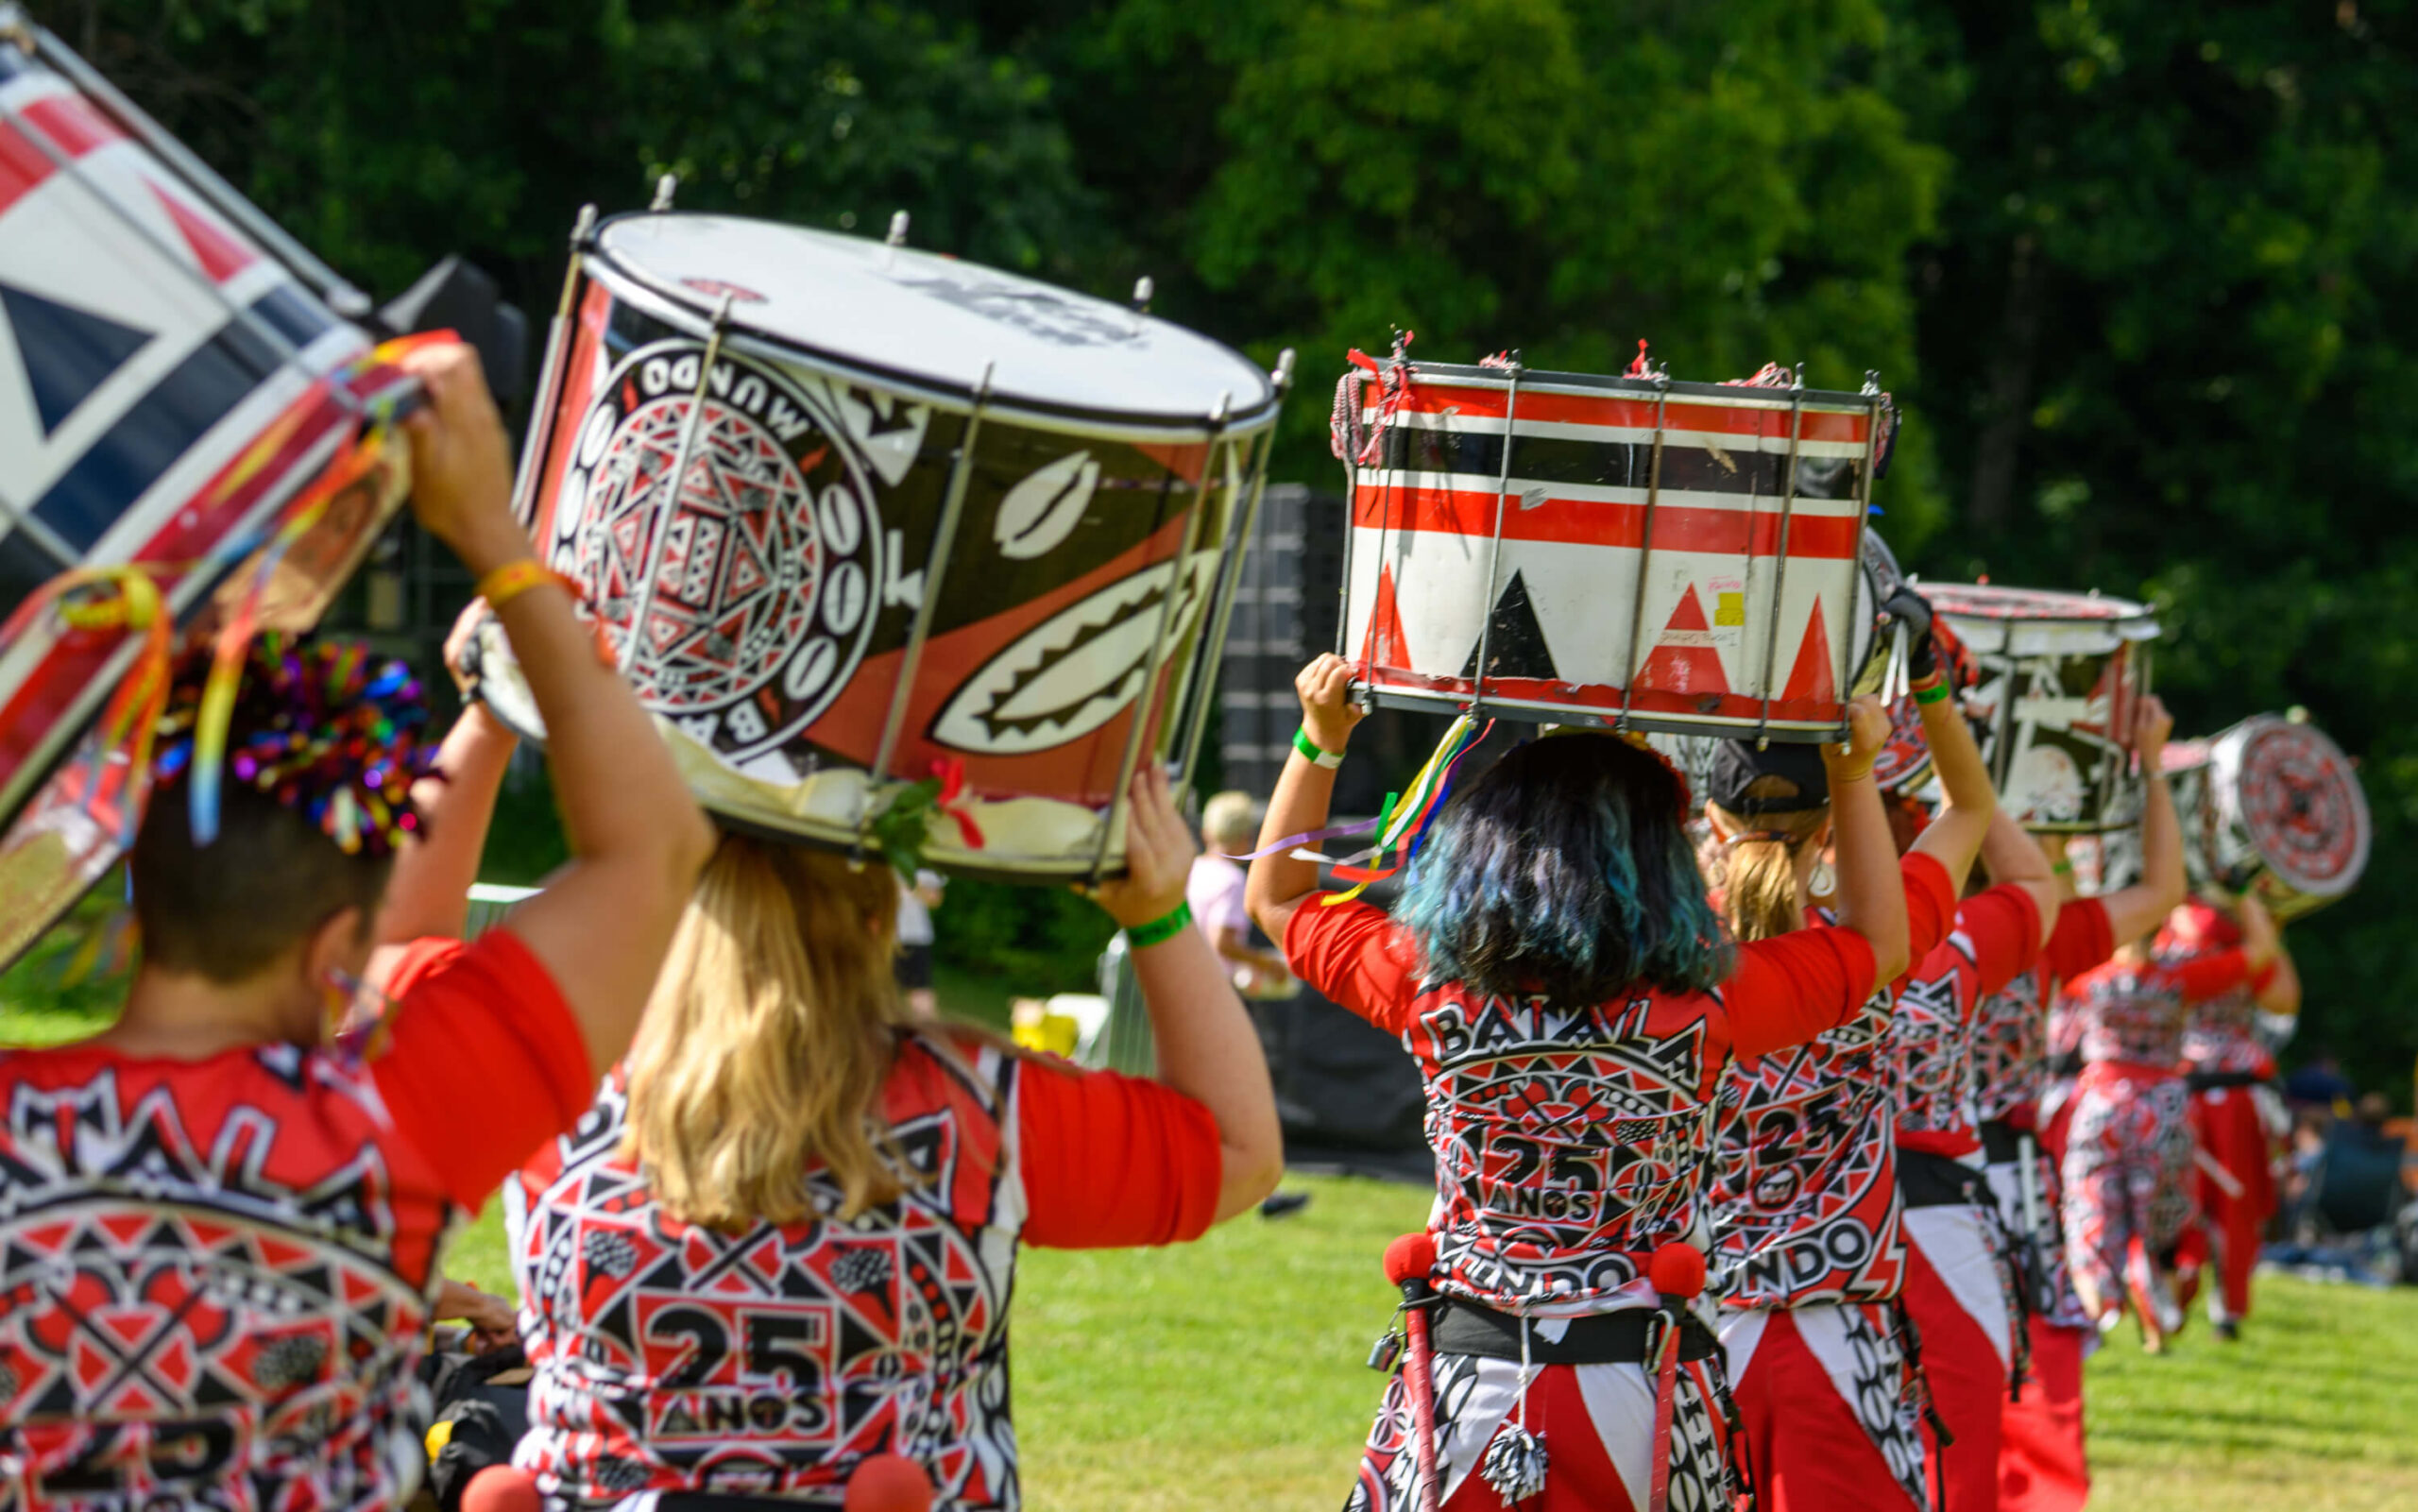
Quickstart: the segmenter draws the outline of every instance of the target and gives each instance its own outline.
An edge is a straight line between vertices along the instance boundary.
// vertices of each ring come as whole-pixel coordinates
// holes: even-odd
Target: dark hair
[[[206,849],[195,847],[186,799],[189,784],[177,780],[156,790],[131,852],[129,869],[143,960],[148,964],[230,985],[254,977],[344,908],[358,908],[366,929],[384,892],[393,858],[347,854],[308,817],[239,782],[222,792],[219,835]]]
[[[1677,779],[1657,757],[1609,735],[1558,735],[1517,747],[1446,804],[1412,865],[1397,916],[1418,942],[1422,974],[1430,982],[1456,981],[1491,997],[1541,993],[1559,1006],[1604,1003],[1638,982],[1672,991],[1702,991],[1727,977],[1733,953],[1710,905],[1689,839]]]

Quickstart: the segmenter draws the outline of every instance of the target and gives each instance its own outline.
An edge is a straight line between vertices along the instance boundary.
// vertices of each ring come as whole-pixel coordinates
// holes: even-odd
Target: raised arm
[[[2034,947],[2044,944],[2052,931],[2064,897],[2061,886],[2048,860],[2029,835],[2001,809],[1994,812],[1982,850],[1993,884],[2019,886],[2032,899],[2038,912],[2038,938]]]
[[[2302,987],[2292,957],[2284,943],[2279,929],[2273,959],[2274,971],[2266,986],[2255,994],[2256,1005],[2262,1011],[2283,1017],[2295,1017],[2302,1004]]]
[[[1297,677],[1296,689],[1303,710],[1303,736],[1324,755],[1340,757],[1354,729],[1366,713],[1349,702],[1350,664],[1331,653],[1313,659]],[[1286,836],[1316,830],[1327,824],[1336,771],[1305,756],[1298,747],[1287,757],[1264,818],[1259,843],[1262,850]],[[1318,886],[1318,865],[1285,854],[1263,855],[1250,864],[1246,903],[1260,928],[1282,947],[1293,912]]]
[[[502,597],[495,608],[549,731],[548,756],[571,860],[511,917],[510,927],[546,967],[581,1027],[592,1061],[600,1073],[625,1050],[692,884],[713,843],[713,835],[632,689],[599,656],[568,595],[549,582]],[[450,346],[415,351],[405,363],[426,384],[432,403],[411,419],[417,516],[478,578],[534,556],[526,534],[509,511],[510,467],[502,428],[469,348]]]
[[[2141,830],[2143,871],[2140,880],[2102,898],[2108,916],[2111,938],[2120,943],[2137,940],[2157,926],[2185,898],[2188,887],[2179,820],[2163,766],[2163,754],[2173,722],[2159,700],[2145,697],[2137,715],[2134,739],[2145,779],[2146,796]]]
[[[1849,705],[1850,739],[1846,745],[1825,744],[1821,751],[1830,788],[1837,886],[1834,896],[1838,925],[1864,937],[1875,956],[1875,981],[1892,982],[1908,969],[1910,949],[1904,881],[1872,771],[1873,761],[1888,734],[1889,720],[1878,699],[1867,695]]]
[[[475,881],[499,791],[518,739],[480,705],[468,704],[437,753],[438,778],[424,779],[414,790],[413,800],[423,820],[422,832],[400,848],[377,924],[378,953],[372,958],[369,979],[382,983],[402,947],[417,938],[459,938],[467,926],[468,889]],[[456,666],[458,650],[485,610],[475,600],[461,615],[445,644],[447,666]]]
[[[1944,795],[1943,808],[1911,848],[1934,858],[1947,872],[1951,892],[1961,895],[1973,860],[1984,845],[1998,801],[1985,766],[1944,670],[1939,667],[1933,638],[1931,606],[1908,586],[1892,595],[1885,607],[1911,626],[1909,670],[1926,739]]]
[[[1130,957],[1151,1023],[1158,1062],[1157,1080],[1206,1106],[1219,1131],[1222,1164],[1216,1217],[1220,1221],[1258,1203],[1273,1190],[1283,1172],[1283,1143],[1267,1062],[1254,1027],[1202,930],[1184,926],[1163,940],[1133,949]],[[1190,831],[1173,803],[1165,771],[1152,763],[1135,776],[1129,805],[1127,876],[1099,887],[1097,901],[1128,930],[1163,919],[1182,905],[1195,848]]]

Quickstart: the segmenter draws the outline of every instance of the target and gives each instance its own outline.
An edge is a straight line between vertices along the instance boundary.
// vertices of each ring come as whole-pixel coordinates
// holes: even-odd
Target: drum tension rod
[[[1647,609],[1646,596],[1664,449],[1669,381],[1667,365],[1651,376],[1656,389],[1654,437],[1650,455],[1648,484],[1634,586],[1627,675],[1624,680],[1621,707],[1613,724],[1616,731],[1626,733],[1629,727],[1635,689],[1648,657],[1641,654]]]
[[[1778,553],[1762,676],[1762,708],[1756,735],[1757,750],[1767,749],[1769,742],[1769,721],[1780,626],[1785,610],[1784,598],[1793,515],[1801,444],[1804,398],[1804,365],[1801,358],[1791,373],[1792,428],[1781,501]]]

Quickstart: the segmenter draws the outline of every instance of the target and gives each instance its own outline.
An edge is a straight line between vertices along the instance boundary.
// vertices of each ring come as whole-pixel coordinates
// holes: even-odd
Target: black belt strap
[[[1649,1329],[1660,1315],[1652,1309],[1637,1308],[1565,1319],[1567,1328],[1558,1340],[1551,1339],[1536,1325],[1545,1320],[1529,1319],[1527,1359],[1535,1365],[1645,1364]],[[1439,1300],[1432,1322],[1432,1351],[1517,1361],[1522,1358],[1521,1318],[1456,1299]],[[1679,1359],[1690,1362],[1711,1359],[1719,1352],[1719,1341],[1693,1313],[1682,1315]]]
[[[2005,1120],[1987,1120],[1981,1125],[1980,1131],[1985,1160],[1992,1165],[2013,1164],[2020,1160],[2020,1142],[2026,1133]]]
[[[1907,1209],[1986,1203],[1989,1199],[1984,1173],[1952,1159],[1927,1151],[1899,1147],[1897,1151],[1899,1179],[1904,1205]]]
[[[2207,1091],[2253,1087],[2268,1084],[2270,1078],[2255,1072],[2193,1070],[2187,1073],[2185,1079],[2188,1090],[2194,1095]]]

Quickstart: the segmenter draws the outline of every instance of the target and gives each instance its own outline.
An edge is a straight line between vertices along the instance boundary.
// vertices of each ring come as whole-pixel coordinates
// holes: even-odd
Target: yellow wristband
[[[581,596],[578,586],[568,577],[544,566],[534,558],[523,558],[494,569],[480,579],[474,590],[476,596],[485,601],[490,609],[500,609],[507,603],[534,586],[549,583],[563,589],[576,603]]]

